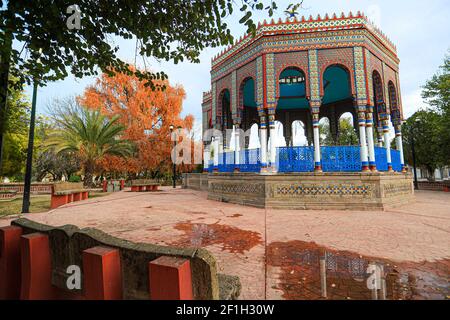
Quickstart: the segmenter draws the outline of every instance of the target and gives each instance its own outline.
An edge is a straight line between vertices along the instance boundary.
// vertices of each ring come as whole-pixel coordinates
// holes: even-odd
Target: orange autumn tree
[[[193,116],[189,115],[183,118],[181,117],[182,105],[185,95],[183,87],[179,85],[173,86],[166,80],[155,80],[161,85],[165,85],[165,90],[152,90],[136,77],[132,75],[116,73],[113,77],[104,74],[97,79],[95,84],[86,89],[83,96],[79,97],[80,103],[90,109],[99,109],[108,116],[120,115],[120,121],[126,128],[122,138],[134,142],[137,147],[137,152],[134,157],[124,159],[109,156],[104,158],[101,164],[105,172],[130,173],[140,173],[146,176],[156,177],[170,172],[172,143],[170,139],[169,125],[180,126],[188,130],[192,130]],[[187,170],[192,169],[188,166]]]

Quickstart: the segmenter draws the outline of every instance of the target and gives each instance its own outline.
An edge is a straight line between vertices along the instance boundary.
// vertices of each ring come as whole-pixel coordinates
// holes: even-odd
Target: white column
[[[315,167],[314,171],[318,172],[322,172],[321,163],[320,142],[319,121],[319,113],[313,113],[312,117],[313,125],[313,132],[314,152],[314,167]]]
[[[366,133],[366,119],[365,112],[361,111],[363,112],[358,112],[358,120],[360,144],[360,155],[361,159],[362,171],[368,171],[369,169],[367,144]]]
[[[207,172],[209,167],[210,153],[210,145],[205,145],[203,153],[204,168],[203,169],[204,172]]]
[[[265,121],[264,117],[261,117],[260,136],[260,145],[261,159],[261,163],[263,167],[266,167],[267,165],[267,140],[267,132],[266,123],[262,121],[264,120]]]
[[[378,127],[380,128],[377,128],[378,134],[378,147],[382,147],[384,146],[383,137],[383,131],[382,127]]]
[[[373,133],[373,114],[371,109],[370,108],[366,116],[366,133],[368,145],[369,166],[370,170],[375,171],[376,171],[376,164],[374,144]]]
[[[276,141],[275,136],[276,134],[275,129],[275,125],[273,124],[271,125],[270,126],[270,159],[271,167],[274,168],[275,168],[276,156]]]
[[[235,130],[235,150],[235,165],[239,166],[238,165],[240,164],[240,141],[239,128],[239,124],[236,124],[234,128]],[[235,167],[237,168],[239,167]]]
[[[403,145],[402,140],[401,125],[399,125],[396,129],[396,147],[400,154],[400,160],[402,169],[402,173],[406,171],[404,160]]]
[[[214,137],[213,143],[214,157],[213,161],[214,165],[214,167],[217,167],[219,163],[219,139],[218,137]]]
[[[384,142],[384,146],[386,150],[387,161],[388,167],[388,171],[392,172],[392,164],[391,153],[389,135],[389,115],[386,115],[387,119],[384,119],[383,122],[383,128]]]

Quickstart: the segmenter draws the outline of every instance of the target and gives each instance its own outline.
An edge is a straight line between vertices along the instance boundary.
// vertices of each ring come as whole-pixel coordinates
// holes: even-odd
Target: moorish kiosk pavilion
[[[402,108],[399,79],[399,61],[394,44],[360,12],[348,15],[300,18],[259,23],[255,36],[248,34],[212,59],[211,90],[203,94],[204,174],[185,174],[184,187],[207,190],[210,199],[260,207],[299,209],[382,209],[411,201],[413,197],[412,180],[404,165],[401,128],[402,120]],[[344,113],[351,113],[359,141],[350,146],[337,146],[340,131],[339,120]],[[293,146],[292,122],[302,121],[307,141],[307,146]],[[333,144],[329,146],[320,146],[319,120],[328,118]],[[249,129],[256,124],[259,129],[259,148],[249,148]],[[286,143],[279,147],[275,142],[275,123],[281,122]],[[395,149],[391,149],[390,125],[395,129]]]

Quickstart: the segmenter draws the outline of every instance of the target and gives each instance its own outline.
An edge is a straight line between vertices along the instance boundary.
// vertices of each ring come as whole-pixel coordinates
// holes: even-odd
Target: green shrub
[[[76,175],[71,175],[69,178],[69,182],[81,182],[81,177]]]

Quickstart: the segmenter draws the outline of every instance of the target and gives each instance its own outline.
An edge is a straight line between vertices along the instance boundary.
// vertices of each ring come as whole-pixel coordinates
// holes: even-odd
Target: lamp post
[[[33,86],[32,105],[31,112],[29,133],[27,154],[26,167],[24,186],[23,202],[22,207],[22,213],[29,213],[30,201],[31,180],[32,172],[32,164],[34,141],[35,121],[36,107],[37,89],[38,87],[37,82],[35,79]]]
[[[172,170],[172,174],[173,188],[176,188],[176,161],[175,163],[176,157],[176,147],[178,138],[181,130],[181,126],[179,126],[177,127],[178,131],[178,136],[176,132],[175,134],[175,138],[173,144],[173,156],[172,160],[173,164]],[[170,125],[169,127],[171,134],[171,136],[174,131],[174,125]]]
[[[418,190],[418,185],[417,170],[416,163],[415,144],[414,137],[415,129],[415,125],[418,121],[418,119],[417,119],[412,123],[410,132],[411,138],[411,147],[413,164],[414,180],[414,186],[415,190]]]
[[[27,155],[25,176],[22,209],[22,213],[29,213],[30,201],[31,182],[32,172],[32,165],[34,142],[35,121],[36,111],[36,104],[37,96],[38,82],[35,78],[34,81],[33,86],[32,105],[30,119],[30,123],[28,143]],[[42,53],[42,48],[39,51],[39,56],[37,60],[37,64],[41,64],[40,56]]]

